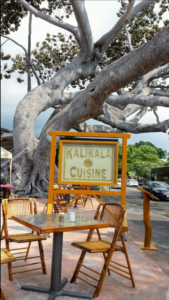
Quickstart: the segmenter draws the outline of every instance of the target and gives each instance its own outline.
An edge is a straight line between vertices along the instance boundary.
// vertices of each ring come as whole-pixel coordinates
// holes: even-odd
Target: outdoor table
[[[63,291],[62,289],[67,282],[67,278],[64,278],[61,282],[61,271],[62,255],[63,233],[64,232],[79,230],[91,229],[100,228],[107,228],[108,224],[80,215],[75,215],[75,220],[70,222],[70,213],[65,213],[63,218],[57,214],[41,214],[26,216],[13,216],[12,219],[36,231],[40,234],[49,233],[53,233],[53,248],[52,257],[51,278],[50,289],[39,287],[29,286],[25,285],[21,287],[22,290],[26,290],[31,291],[51,294],[47,300],[54,300],[58,296],[65,296],[83,298],[88,299],[92,299],[92,295],[83,293],[72,292],[68,291]]]

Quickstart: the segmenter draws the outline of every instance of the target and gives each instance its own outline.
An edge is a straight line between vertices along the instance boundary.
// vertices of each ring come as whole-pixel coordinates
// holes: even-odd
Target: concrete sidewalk
[[[107,275],[102,288],[100,295],[97,299],[108,300],[114,299],[115,300],[133,300],[168,300],[169,296],[168,290],[169,286],[169,277],[159,268],[157,264],[150,259],[145,254],[135,243],[132,239],[130,233],[130,226],[129,228],[129,233],[125,234],[127,239],[126,244],[130,260],[136,286],[134,289],[132,286],[130,280],[127,279],[114,273],[111,276]],[[43,242],[45,258],[47,270],[47,275],[43,275],[39,270],[32,272],[22,273],[14,275],[14,280],[9,282],[8,278],[7,265],[1,265],[1,286],[6,297],[9,300],[17,299],[28,300],[47,300],[50,295],[23,291],[19,288],[24,284],[49,288],[50,286],[52,247],[52,234],[47,240]],[[74,231],[64,233],[64,237],[62,263],[62,278],[66,277],[70,279],[75,268],[80,252],[81,251],[71,246],[72,241],[85,241],[88,231]],[[74,284],[67,283],[64,290],[75,291],[93,294],[94,290],[92,287],[82,281],[79,280]],[[95,254],[91,255],[87,255],[85,260],[90,268],[100,271],[103,261],[103,256],[100,254]],[[78,214],[84,215],[93,218],[95,210],[93,210],[90,203],[88,203],[84,211],[79,205],[75,210],[73,206],[70,206],[69,211],[74,211]],[[12,233],[16,233],[22,230],[22,226],[15,222],[9,221],[9,227]],[[41,213],[47,199],[37,198],[38,212]],[[101,231],[105,238],[111,240],[112,236],[112,228],[108,228]],[[30,256],[37,255],[38,248],[37,241],[31,244]],[[125,261],[123,254],[116,252],[114,255],[114,260],[121,262]],[[64,299],[66,300],[77,299],[79,298],[63,297],[57,297],[58,300]],[[98,204],[97,200],[93,200],[94,206],[96,208]],[[1,242],[1,248],[5,247],[4,241]],[[19,244],[15,245],[19,248]]]

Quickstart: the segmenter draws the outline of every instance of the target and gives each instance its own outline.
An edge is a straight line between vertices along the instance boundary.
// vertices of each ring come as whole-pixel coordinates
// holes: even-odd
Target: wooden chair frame
[[[46,268],[43,248],[42,241],[47,239],[39,234],[33,234],[34,232],[33,230],[29,233],[14,234],[8,235],[7,220],[12,218],[12,216],[17,215],[26,215],[37,214],[37,205],[35,199],[25,198],[15,198],[13,199],[6,199],[2,200],[2,208],[4,225],[5,239],[6,246],[7,250],[11,252],[15,255],[16,259],[15,261],[25,260],[31,259],[40,258],[40,261],[35,262],[27,264],[19,265],[12,266],[11,262],[8,263],[8,268],[9,280],[13,280],[13,274],[21,273],[26,272],[42,269],[44,275],[47,273]],[[38,242],[39,250],[40,255],[38,256],[28,257],[29,252],[31,244],[34,240]],[[10,249],[10,242],[23,243],[28,243],[28,246],[26,247]],[[33,266],[33,265],[41,264],[41,267],[25,270],[13,272],[13,268],[15,270],[20,267]],[[26,203],[27,205],[25,209]]]
[[[17,260],[16,259],[7,249],[3,248],[2,250],[1,248],[1,264],[4,264],[10,262]],[[1,298],[2,300],[6,300],[5,296],[4,295],[2,289],[0,289],[1,291]],[[5,258],[2,256],[5,255]]]
[[[82,206],[84,211],[87,201],[90,200],[93,210],[94,208],[91,195],[80,195],[80,196],[75,202],[74,208],[76,208],[79,200],[80,202],[81,200],[81,204]]]
[[[75,202],[74,208],[76,208],[79,200],[80,202],[81,200],[81,204],[82,206],[84,211],[88,198],[90,200],[93,210],[94,208],[91,195],[87,195],[83,194],[82,195],[81,194],[79,198],[77,198],[77,200]],[[87,185],[83,185],[85,186],[80,186],[79,189],[81,189],[90,190],[91,188],[91,186]]]
[[[54,194],[53,201],[53,213],[57,213],[61,212],[63,208],[62,205],[63,205],[64,207],[67,202],[65,200],[65,195],[63,194]],[[43,209],[42,214],[47,212],[48,206],[48,201],[47,201]],[[67,211],[68,213],[68,210]]]
[[[105,209],[108,213],[109,217],[107,221],[109,223],[110,219],[114,219],[116,226],[108,225],[111,227],[115,227],[115,232],[111,243],[104,240],[101,237],[100,231],[97,228],[98,241],[91,241],[94,231],[95,230],[90,230],[88,234],[86,242],[82,242],[72,243],[72,245],[82,250],[80,257],[77,264],[73,275],[71,281],[71,283],[75,282],[77,278],[78,278],[92,286],[95,287],[95,291],[92,297],[98,297],[100,293],[107,271],[110,276],[112,271],[132,281],[133,288],[135,285],[130,263],[122,233],[122,229],[124,217],[126,209],[119,204],[115,203],[101,203],[98,207],[95,214],[94,219],[98,220],[98,219],[102,220],[104,213]],[[104,264],[101,273],[94,270],[84,265],[83,262],[85,258],[86,253],[103,253],[104,260]],[[125,254],[127,265],[123,265],[111,260],[115,251],[120,251]],[[119,208],[119,214],[118,218],[111,212],[107,206],[113,206]],[[81,270],[81,266],[88,270],[93,272],[98,275],[99,275],[99,279],[92,276]],[[80,273],[94,280],[98,283],[94,285],[82,278],[79,274]],[[122,246],[117,245],[117,242],[120,235],[121,238]],[[106,219],[103,220],[106,222]]]

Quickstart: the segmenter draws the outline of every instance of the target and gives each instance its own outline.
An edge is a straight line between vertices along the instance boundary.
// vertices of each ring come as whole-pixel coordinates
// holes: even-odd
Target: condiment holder
[[[74,212],[70,212],[70,222],[74,222],[75,220],[75,213]]]

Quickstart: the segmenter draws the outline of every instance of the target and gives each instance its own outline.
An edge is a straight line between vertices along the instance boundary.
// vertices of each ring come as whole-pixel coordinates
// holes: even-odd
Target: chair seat
[[[8,236],[10,241],[18,243],[28,242],[39,241],[46,240],[46,237],[40,235],[36,235],[29,233],[21,233],[23,234],[18,234],[10,235]]]
[[[16,259],[6,248],[2,248],[1,251],[1,264],[4,264],[10,262],[17,260]]]
[[[103,240],[101,241],[90,241],[82,242],[72,243],[71,245],[82,250],[84,250],[88,252],[93,253],[105,252],[109,251],[111,243],[106,242],[108,241],[103,241]]]

